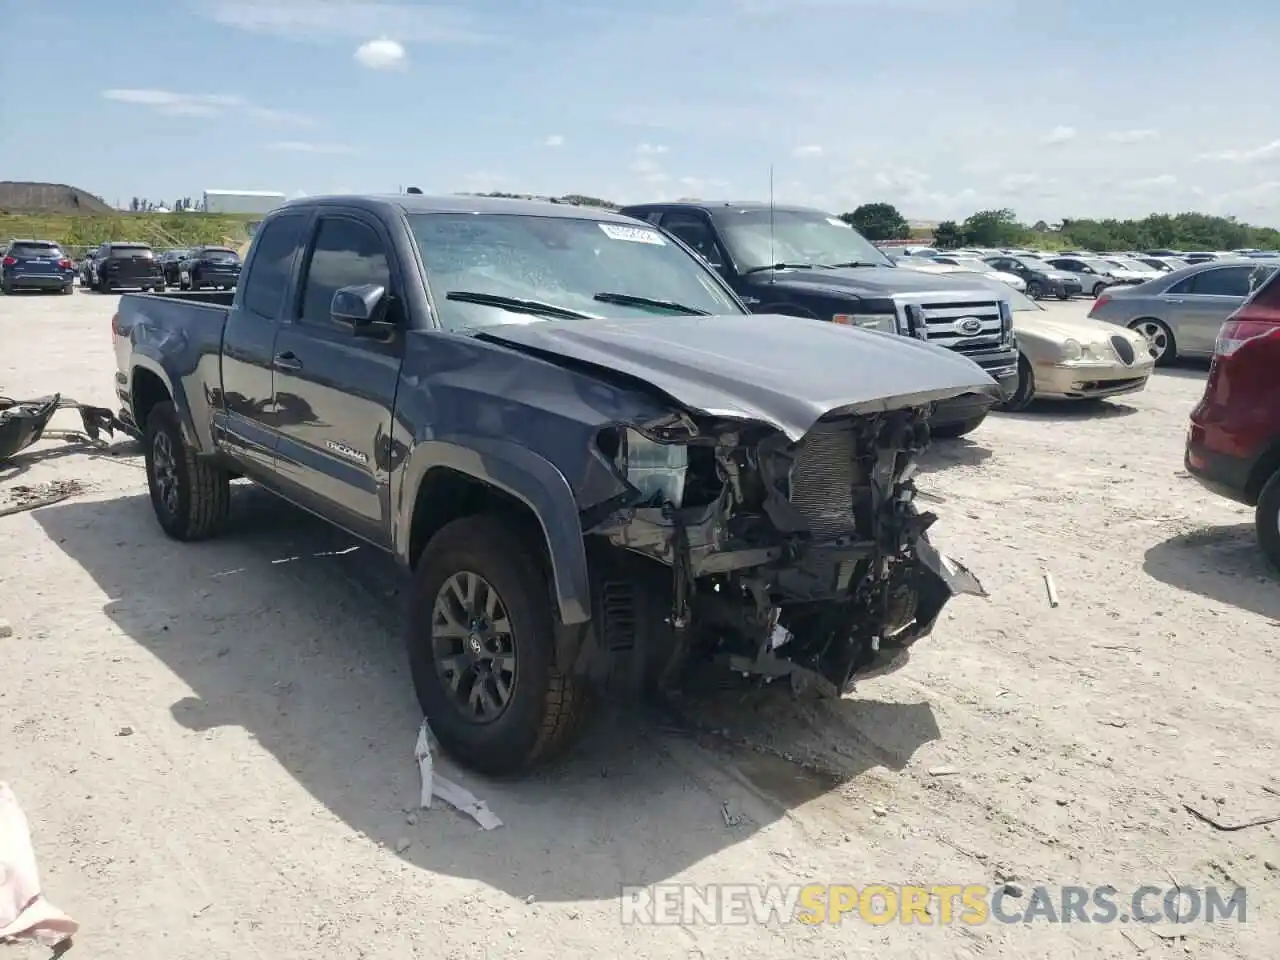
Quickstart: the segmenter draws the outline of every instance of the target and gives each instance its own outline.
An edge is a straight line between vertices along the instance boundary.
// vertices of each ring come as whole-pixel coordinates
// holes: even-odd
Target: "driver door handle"
[[[302,363],[293,352],[287,351],[276,355],[273,359],[273,364],[274,369],[284,371],[297,371],[302,369]]]

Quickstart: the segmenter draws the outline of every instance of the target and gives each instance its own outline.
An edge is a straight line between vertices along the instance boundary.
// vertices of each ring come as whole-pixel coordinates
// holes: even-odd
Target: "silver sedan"
[[[1211,357],[1221,324],[1277,269],[1278,264],[1244,259],[1220,259],[1183,268],[1136,286],[1113,286],[1104,290],[1088,314],[1091,318],[1127,327],[1140,333],[1146,338],[1158,365],[1166,365],[1181,357]]]

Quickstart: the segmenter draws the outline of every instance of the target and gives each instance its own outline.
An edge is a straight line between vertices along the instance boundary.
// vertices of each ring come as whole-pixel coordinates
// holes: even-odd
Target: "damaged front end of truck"
[[[610,427],[599,434],[599,449],[628,488],[618,501],[598,508],[583,523],[598,574],[595,622],[598,642],[614,659],[631,663],[635,677],[672,687],[693,666],[711,664],[767,679],[801,677],[832,693],[849,693],[856,679],[892,670],[906,661],[908,648],[931,631],[946,602],[957,593],[986,594],[971,573],[933,548],[926,533],[937,517],[917,509],[915,479],[919,455],[928,447],[930,403],[865,413],[832,410],[794,442],[776,426],[680,414],[661,422]]]

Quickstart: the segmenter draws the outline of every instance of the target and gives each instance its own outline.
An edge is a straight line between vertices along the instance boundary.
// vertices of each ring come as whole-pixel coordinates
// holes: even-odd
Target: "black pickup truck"
[[[655,224],[684,242],[716,269],[753,312],[801,316],[915,337],[953,350],[976,362],[1001,386],[1001,399],[1009,400],[1018,387],[1018,356],[1013,331],[1011,306],[996,287],[979,279],[959,279],[953,274],[937,276],[899,268],[852,227],[829,213],[800,206],[776,206],[755,202],[676,202],[642,204],[623,208],[620,213]],[[972,394],[939,404],[931,421],[932,433],[940,437],[959,437],[979,427],[994,402],[984,394]]]
[[[854,677],[897,667],[955,592],[982,593],[972,575],[931,547],[925,531],[936,518],[915,507],[913,477],[934,403],[973,392],[995,394],[996,384],[968,359],[920,341],[790,317],[752,314],[705,263],[656,229],[604,211],[527,201],[412,196],[312,198],[286,203],[264,219],[246,255],[242,283],[232,292],[123,296],[113,320],[122,419],[143,435],[151,501],[163,531],[180,541],[211,537],[229,520],[229,479],[243,475],[393,555],[413,578],[405,632],[416,692],[439,742],[463,762],[488,773],[518,772],[569,743],[593,693],[636,694],[724,667],[774,678],[792,673],[833,691],[850,691]]]

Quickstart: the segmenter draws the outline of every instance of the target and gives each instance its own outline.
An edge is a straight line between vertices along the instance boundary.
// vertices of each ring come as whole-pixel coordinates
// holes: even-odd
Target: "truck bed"
[[[234,291],[179,291],[159,294],[124,294],[111,323],[117,366],[115,386],[121,409],[120,419],[128,428],[138,431],[143,427],[133,416],[133,379],[138,360],[151,360],[157,369],[164,363],[175,375],[193,378],[192,383],[220,384],[220,358],[225,321],[234,296]],[[203,396],[203,389],[195,388],[193,396]]]

